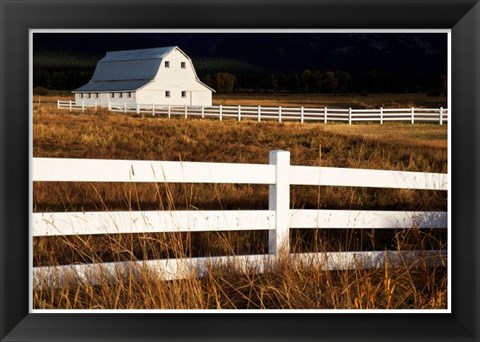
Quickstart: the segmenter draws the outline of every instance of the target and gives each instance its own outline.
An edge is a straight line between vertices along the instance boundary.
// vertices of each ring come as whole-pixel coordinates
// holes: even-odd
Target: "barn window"
[[[165,61],[165,68],[169,68],[170,66],[170,62],[169,61]]]
[[[127,98],[131,98],[131,92],[127,92],[129,93],[126,93]]]
[[[182,91],[181,93],[181,97],[184,98],[186,97],[186,91]]]
[[[115,97],[115,93],[111,93],[110,95],[112,99],[113,98]]]
[[[90,98],[90,94],[86,94],[86,98]]]
[[[184,69],[186,68],[186,63],[185,62],[181,62],[181,68]]]
[[[170,91],[165,91],[165,97],[168,98],[170,97]]]

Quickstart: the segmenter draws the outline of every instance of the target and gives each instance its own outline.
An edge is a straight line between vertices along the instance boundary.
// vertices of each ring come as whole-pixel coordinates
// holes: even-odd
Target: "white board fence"
[[[75,159],[61,158],[33,158],[33,181],[40,182],[60,181],[71,182],[147,182],[269,184],[269,210],[193,211],[123,211],[33,213],[33,237],[71,235],[133,233],[222,231],[233,230],[268,230],[269,238],[268,255],[257,255],[159,260],[39,267],[34,268],[34,285],[39,286],[47,281],[49,286],[60,286],[72,273],[81,279],[92,281],[95,272],[112,274],[129,269],[133,265],[150,267],[166,279],[182,278],[189,275],[202,276],[210,266],[231,262],[242,268],[263,271],[285,252],[289,253],[289,230],[297,228],[318,229],[358,228],[373,229],[395,228],[406,229],[413,227],[426,228],[447,228],[447,212],[331,210],[316,210],[290,209],[290,185],[301,185],[398,188],[432,190],[448,190],[448,174],[303,166],[290,166],[290,151],[270,151],[270,164],[213,163],[158,161]],[[289,254],[290,258],[297,262],[321,262],[327,269],[342,269],[356,267],[375,267],[384,263],[409,260],[414,263],[418,251],[373,251],[369,252],[341,252]],[[446,251],[421,251],[421,253],[444,262]]]
[[[124,113],[133,113],[140,115],[171,117],[178,117],[217,118],[221,121],[231,119],[239,121],[246,120],[254,120],[259,121],[272,120],[280,122],[285,121],[316,122],[345,122],[351,124],[355,122],[377,122],[381,123],[395,121],[404,121],[412,123],[425,122],[437,123],[441,125],[448,122],[448,108],[407,108],[349,109],[296,107],[268,106],[226,106],[222,105],[214,106],[188,106],[144,104],[121,104],[108,102],[108,111]],[[98,104],[87,106],[85,102],[63,101],[57,100],[57,108],[84,111],[89,108],[97,109]]]

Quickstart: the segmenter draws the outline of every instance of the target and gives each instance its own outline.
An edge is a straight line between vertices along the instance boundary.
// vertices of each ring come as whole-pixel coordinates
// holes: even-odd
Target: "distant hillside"
[[[62,69],[66,68],[83,69],[94,69],[98,61],[101,57],[97,55],[77,55],[77,54],[62,52],[64,53],[46,52],[39,53],[35,53],[33,57],[33,63],[34,67],[39,68]]]
[[[92,34],[34,34],[34,51],[46,51],[57,54],[104,56],[105,51],[177,45],[193,58],[203,57],[236,59],[257,66],[270,72],[293,72],[314,69],[322,70],[326,69],[343,70],[350,72],[375,69],[395,71],[400,70],[425,70],[442,73],[447,72],[447,35],[427,33],[409,34],[386,33],[382,34],[350,33],[309,34],[289,33],[280,34],[266,33],[261,34],[215,33],[204,34],[196,33],[176,33],[148,34],[144,33],[124,34],[100,33]]]
[[[197,57],[192,59],[197,73],[215,73],[220,72],[241,73],[245,72],[260,73],[266,73],[265,70],[257,66],[236,59],[230,58],[223,58],[201,57]]]
[[[229,72],[237,77],[236,89],[257,89],[301,92],[334,90],[378,92],[384,91],[405,92],[430,91],[434,88],[441,88],[447,72],[447,35],[430,33],[412,34],[385,33],[379,34],[354,33],[348,34],[339,33],[317,34],[279,33],[161,33],[153,34],[141,33],[119,34],[107,33],[85,34],[68,33],[34,34],[34,85],[57,89],[72,89],[88,81],[98,60],[108,51],[177,45],[191,57],[202,80],[206,77],[214,79],[217,72]]]
[[[66,89],[71,90],[80,86],[89,81],[95,69],[97,62],[104,56],[67,53],[66,52],[57,54],[46,51],[35,53],[33,60],[34,72],[34,86],[40,86],[52,89]],[[253,77],[264,77],[268,74],[264,70],[254,65],[238,60],[230,58],[217,58],[202,57],[198,58],[194,58],[193,61],[198,77],[203,80],[207,77],[213,78],[216,73],[225,72],[232,73],[241,78],[248,76]]]

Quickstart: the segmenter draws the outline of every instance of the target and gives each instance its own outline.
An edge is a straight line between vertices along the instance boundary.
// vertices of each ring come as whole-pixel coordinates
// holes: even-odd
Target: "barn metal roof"
[[[126,61],[138,60],[153,59],[160,59],[177,47],[175,46],[171,46],[169,47],[165,47],[145,49],[131,50],[119,51],[115,51],[107,52],[106,56],[98,62]]]
[[[170,47],[166,47],[136,50],[117,51],[107,52],[106,56],[99,61],[90,82],[83,86],[74,90],[74,92],[99,91],[104,91],[135,90],[151,81],[155,77],[162,62],[164,56],[177,47],[175,45]]]
[[[91,82],[102,81],[138,80],[149,79],[153,79],[155,76],[161,63],[162,59],[151,59],[149,60],[117,61],[115,62],[99,62],[92,77]]]

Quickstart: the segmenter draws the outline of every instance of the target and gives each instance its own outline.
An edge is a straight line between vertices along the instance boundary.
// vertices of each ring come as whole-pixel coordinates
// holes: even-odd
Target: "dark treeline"
[[[438,73],[378,70],[359,71],[351,72],[340,70],[306,70],[295,72],[268,72],[258,67],[235,60],[223,59],[200,59],[194,62],[197,73],[200,79],[220,93],[235,92],[280,92],[303,93],[379,93],[383,92],[402,93],[414,93],[421,92],[433,95],[445,95],[447,88],[447,80],[445,75]],[[34,87],[41,87],[53,90],[73,90],[89,81],[95,68],[97,58],[56,58],[39,56],[38,59],[34,57],[33,80]]]
[[[272,74],[247,72],[230,73],[226,71],[215,73],[202,72],[198,74],[204,82],[221,93],[240,91],[245,92],[280,92],[303,93],[414,93],[421,92],[436,96],[441,95],[446,95],[447,89],[447,77],[442,74],[422,74],[410,72],[394,72],[374,70],[352,73],[340,70],[334,71],[305,70],[297,73],[276,73]]]
[[[79,70],[80,71],[70,70],[49,70],[44,69],[40,70],[34,70],[33,75],[33,83],[34,87],[41,87],[46,88],[52,90],[73,90],[88,82],[92,76],[92,72]]]
[[[33,83],[34,87],[41,87],[53,90],[72,90],[81,86],[89,81],[94,71],[96,65],[101,56],[95,55],[73,56],[69,54],[61,54],[45,52],[39,53],[34,52],[33,59]]]

